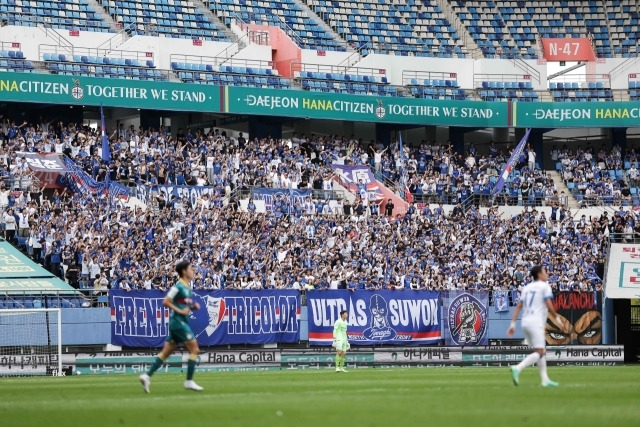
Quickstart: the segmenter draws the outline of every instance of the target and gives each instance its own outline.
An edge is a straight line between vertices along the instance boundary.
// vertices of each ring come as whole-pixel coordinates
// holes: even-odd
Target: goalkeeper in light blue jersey
[[[348,313],[345,309],[340,312],[340,318],[334,323],[333,338],[334,339],[333,346],[337,349],[336,360],[336,372],[347,372],[345,368],[346,354],[347,351],[350,347],[347,334],[347,321]]]

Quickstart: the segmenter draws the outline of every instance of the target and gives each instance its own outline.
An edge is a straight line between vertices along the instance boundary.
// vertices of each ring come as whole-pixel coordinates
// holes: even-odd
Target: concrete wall
[[[62,345],[96,345],[109,344],[111,341],[110,308],[74,308],[72,309],[61,309],[62,329]]]

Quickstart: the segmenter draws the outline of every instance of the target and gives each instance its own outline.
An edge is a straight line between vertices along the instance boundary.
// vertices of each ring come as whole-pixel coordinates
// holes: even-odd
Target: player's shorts
[[[546,346],[545,334],[544,325],[537,325],[523,324],[522,327],[525,336],[525,340],[526,344],[535,349],[541,348],[545,348]]]
[[[337,340],[336,339],[335,346],[336,350],[339,351],[345,352],[347,351],[349,346],[347,341]]]
[[[193,340],[195,337],[190,327],[182,325],[178,327],[170,327],[169,332],[166,338],[166,342],[173,342],[177,344],[187,342]]]

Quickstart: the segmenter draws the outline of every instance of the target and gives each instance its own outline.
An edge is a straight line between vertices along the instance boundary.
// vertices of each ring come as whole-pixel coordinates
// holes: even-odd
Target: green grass
[[[367,369],[338,374],[330,370],[316,371],[290,371],[199,373],[194,379],[206,389],[201,394],[182,390],[183,374],[158,374],[153,377],[150,395],[143,393],[136,376],[126,375],[100,376],[77,376],[65,378],[24,378],[0,379],[0,426],[153,426],[391,426],[537,426],[631,426],[640,424],[640,367],[552,368],[548,369],[551,378],[562,383],[559,389],[540,388],[537,369],[529,368],[521,375],[521,387],[513,387],[508,368],[399,369],[395,370]]]

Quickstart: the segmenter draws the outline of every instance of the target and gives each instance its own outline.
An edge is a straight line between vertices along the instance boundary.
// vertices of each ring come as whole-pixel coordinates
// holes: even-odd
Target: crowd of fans
[[[556,167],[561,173],[564,181],[583,206],[614,205],[629,205],[633,203],[632,190],[640,186],[640,176],[638,168],[639,156],[633,148],[623,156],[620,146],[614,145],[611,150],[601,149],[597,152],[589,143],[583,149],[580,145],[574,152],[565,146],[561,150],[554,146],[552,150],[552,160],[556,163]]]
[[[492,143],[489,156],[478,155],[472,145],[464,156],[453,152],[450,145],[423,143],[414,150],[394,142],[388,149],[374,143],[368,148],[356,138],[295,136],[289,141],[230,138],[223,133],[186,130],[171,136],[164,128],[147,130],[121,127],[111,135],[112,164],[103,164],[98,132],[75,124],[47,123],[18,125],[3,120],[1,158],[8,166],[1,171],[0,208],[4,213],[0,221],[7,240],[23,243],[32,257],[76,287],[96,289],[165,289],[173,283],[172,269],[177,259],[193,259],[198,273],[195,289],[466,289],[515,290],[528,282],[527,268],[539,262],[549,269],[551,285],[561,290],[590,290],[602,288],[597,272],[605,259],[610,233],[620,233],[620,240],[640,238],[640,222],[635,211],[621,209],[614,217],[574,218],[560,201],[552,180],[535,166],[535,154],[529,149],[524,155],[520,173],[513,177],[495,203],[515,204],[519,196],[531,206],[521,214],[505,218],[494,206],[482,215],[477,206],[489,203],[488,190],[508,154],[499,152]],[[236,190],[252,187],[327,189],[332,177],[331,163],[371,164],[374,172],[408,187],[416,194],[433,202],[457,204],[451,212],[411,204],[404,218],[341,202],[329,205],[318,199],[323,209],[294,206],[264,213],[240,210]],[[66,190],[44,193],[35,180],[19,184],[21,191],[13,191],[21,175],[29,176],[28,166],[14,153],[21,150],[67,154],[98,180],[107,177],[133,185],[147,185],[152,191],[147,210],[126,207],[122,201],[91,194],[69,194]],[[163,197],[153,190],[164,183],[215,187],[213,196],[204,195],[195,200]],[[553,206],[550,217],[534,208],[544,202]]]

